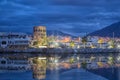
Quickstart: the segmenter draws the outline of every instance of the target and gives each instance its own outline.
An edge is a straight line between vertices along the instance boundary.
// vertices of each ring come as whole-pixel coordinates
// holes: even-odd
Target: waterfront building
[[[33,32],[33,36],[34,44],[32,45],[35,45],[39,47],[39,46],[43,46],[47,45],[47,41],[46,28],[45,26],[35,26],[33,30],[34,34]]]
[[[45,37],[46,37],[46,27],[42,26],[35,26],[34,29],[33,33],[34,31],[34,35],[33,35],[35,40],[40,40]]]
[[[9,32],[11,33],[0,33],[0,48],[14,49],[25,49],[29,47],[30,39],[28,35],[24,33],[15,33]]]

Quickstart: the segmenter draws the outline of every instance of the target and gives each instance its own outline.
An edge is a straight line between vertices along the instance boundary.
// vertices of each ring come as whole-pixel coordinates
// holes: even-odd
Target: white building
[[[27,34],[23,33],[0,33],[0,48],[4,48],[15,49],[25,49],[29,47],[30,39]]]

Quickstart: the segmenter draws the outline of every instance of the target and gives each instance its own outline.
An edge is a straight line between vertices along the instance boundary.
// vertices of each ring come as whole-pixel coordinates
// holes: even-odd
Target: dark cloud
[[[66,5],[71,6],[93,6],[91,7],[96,6],[106,6],[115,5],[119,5],[120,1],[119,3],[119,0],[52,0],[54,5],[63,5],[61,6],[65,5],[66,7]]]
[[[91,32],[104,27],[112,23],[116,22],[120,20],[120,8],[119,10],[120,4],[119,6],[120,2],[119,0],[47,0],[49,1],[43,0],[1,0],[0,3],[0,30],[3,31],[7,30],[10,31],[32,31],[32,27],[36,25],[43,25],[47,26],[47,29],[59,29],[66,32],[71,33],[75,33],[73,34],[80,33]],[[95,28],[90,28],[93,27]],[[22,30],[19,30],[20,29]]]

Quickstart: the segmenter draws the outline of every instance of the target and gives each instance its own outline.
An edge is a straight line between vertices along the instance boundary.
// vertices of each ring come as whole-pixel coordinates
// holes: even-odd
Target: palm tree
[[[103,45],[104,41],[101,37],[98,41],[100,49],[101,47],[102,49],[102,43]]]
[[[111,41],[108,41],[109,47],[110,48],[115,48],[115,42],[113,40],[109,40]]]
[[[73,48],[74,48],[75,44],[72,40],[70,43],[70,47]]]

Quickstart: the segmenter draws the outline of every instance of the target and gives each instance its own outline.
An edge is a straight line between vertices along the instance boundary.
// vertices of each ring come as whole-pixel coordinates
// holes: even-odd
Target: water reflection
[[[104,78],[105,77],[109,79],[110,80],[118,80],[120,79],[119,74],[120,76],[120,68],[119,70],[120,64],[120,62],[119,55],[116,60],[115,57],[111,55],[109,56],[98,55],[98,56],[93,55],[89,56],[85,56],[79,55],[81,56],[75,55],[73,56],[71,56],[64,58],[61,59],[61,58],[57,56],[49,57],[34,57],[29,59],[32,67],[32,71],[30,72],[25,72],[17,75],[16,73],[10,73],[0,74],[0,80],[32,80],[39,80],[43,79],[48,80],[91,80],[107,80]],[[104,76],[102,77],[101,77],[97,76],[99,75]],[[20,74],[23,77],[19,77]],[[87,70],[87,71],[85,70],[86,68]],[[93,73],[90,73],[91,71]],[[91,74],[94,73],[96,74]],[[89,70],[90,72],[88,72]]]
[[[39,80],[47,78],[46,77],[46,58],[44,57],[36,57],[38,58],[33,58],[32,61],[33,61],[32,65],[33,77],[34,79]]]
[[[78,75],[78,72],[75,70],[76,71],[76,73],[75,72],[72,72],[72,73],[68,73],[69,76],[69,78],[72,76],[72,79],[68,79],[68,80],[73,80],[73,77],[74,77],[74,79],[78,80],[77,79],[79,80],[78,77],[83,74],[81,74],[81,69],[85,68],[84,69],[88,69],[89,71],[94,73],[98,75],[104,76],[103,77],[106,77],[106,76],[108,77],[106,73],[110,72],[111,74],[116,73],[116,71],[111,71],[111,70],[113,70],[113,68],[119,67],[119,62],[117,62],[116,60],[114,60],[113,56],[100,56],[100,57],[91,56],[86,58],[86,57],[79,57],[79,56],[76,56],[76,57],[71,57],[61,60],[59,58],[56,58],[56,57],[51,57],[47,59],[45,58],[43,59],[43,58],[40,58],[38,57],[33,59],[32,70],[33,70],[33,77],[34,79],[40,80],[40,79],[45,79],[45,80],[60,80],[61,78],[63,78],[62,72],[69,71],[70,70],[71,71],[72,69],[77,69],[80,72],[80,75],[79,76],[76,76],[76,75]],[[111,78],[111,80],[114,80],[115,77],[118,77],[118,75],[117,76],[115,74],[114,77]],[[74,77],[74,74],[71,74],[74,73],[77,74],[75,75],[76,77]],[[46,75],[46,74],[49,74],[49,75]],[[99,70],[101,70],[100,72]],[[46,73],[46,71],[48,72]],[[87,77],[89,77],[86,75]],[[117,80],[119,80],[118,78]],[[108,68],[108,70],[107,69]],[[111,68],[109,69],[109,68]],[[85,72],[87,74],[87,73]],[[103,72],[105,72],[103,73]],[[64,76],[65,77],[65,75]],[[105,69],[104,69],[105,68]],[[90,69],[90,70],[89,69]],[[111,72],[110,71],[111,71]],[[118,72],[117,72],[118,73]],[[54,74],[54,75],[53,75]],[[109,75],[109,74],[108,74]],[[67,76],[68,77],[68,76]],[[93,78],[94,79],[94,78]],[[112,78],[113,78],[113,79]],[[67,80],[67,79],[66,79]],[[97,79],[96,79],[97,80]],[[104,80],[104,79],[103,79]]]

